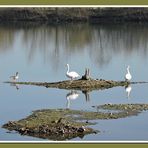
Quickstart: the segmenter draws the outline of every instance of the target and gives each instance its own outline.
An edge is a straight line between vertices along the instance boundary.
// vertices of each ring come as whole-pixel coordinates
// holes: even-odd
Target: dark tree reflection
[[[68,24],[64,25],[35,24],[30,24],[26,23],[14,25],[16,24],[0,24],[0,54],[6,51],[12,50],[15,45],[19,41],[27,57],[29,63],[31,63],[37,54],[39,54],[45,63],[50,62],[55,69],[59,67],[59,63],[65,64],[67,60],[71,58],[74,55],[87,53],[92,61],[99,66],[103,66],[109,63],[111,59],[115,56],[119,54],[125,56],[129,56],[134,53],[138,54],[143,57],[147,56],[148,38],[148,24],[97,24],[93,25],[87,24]]]

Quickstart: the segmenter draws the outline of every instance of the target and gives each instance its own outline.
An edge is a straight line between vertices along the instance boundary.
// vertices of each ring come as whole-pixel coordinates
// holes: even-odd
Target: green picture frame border
[[[148,1],[146,0],[0,0],[0,5],[147,5],[148,3]]]
[[[27,148],[25,147],[30,148],[52,148],[50,147],[54,148],[52,147],[59,148],[73,148],[78,147],[85,148],[89,148],[91,147],[96,148],[100,147],[101,148],[126,148],[124,147],[129,148],[147,148],[148,146],[148,144],[144,143],[63,143],[65,144],[61,143],[14,143],[16,144],[12,143],[4,143],[6,144],[2,143],[4,144],[0,144],[0,146],[5,148],[5,147],[8,148]]]
[[[140,148],[147,148],[148,146],[148,142],[141,142],[143,141],[133,143],[123,142],[124,143],[114,142],[101,142],[100,144],[98,139],[98,143],[93,142],[72,142],[67,142],[63,143],[58,142],[50,143],[50,141],[46,143],[35,142],[31,143],[27,142],[28,143],[14,142],[0,142],[0,147],[3,148],[27,148],[48,148],[52,147],[57,148],[73,148],[77,147],[89,148],[93,146],[93,148],[99,148],[97,147],[104,148]],[[108,5],[110,6],[115,5],[120,7],[121,5],[124,6],[131,5],[128,7],[133,6],[139,6],[148,5],[148,0],[0,0],[0,6],[7,6],[5,7],[12,5],[12,6],[27,5],[36,5],[40,6],[47,5],[64,5],[68,6],[77,5],[81,7],[81,5],[91,6],[94,5]]]

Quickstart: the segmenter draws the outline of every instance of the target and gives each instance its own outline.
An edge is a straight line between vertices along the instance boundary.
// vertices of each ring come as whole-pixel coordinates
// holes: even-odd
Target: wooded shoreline
[[[80,22],[99,23],[103,22],[110,23],[131,22],[147,22],[148,20],[148,8],[144,7],[94,7],[89,7],[85,8],[79,7],[75,8],[69,7],[71,8],[65,7],[26,7],[2,8],[1,6],[0,11],[0,23],[4,22],[17,21],[26,21],[31,22],[29,21],[36,22],[45,21],[49,23],[61,23]]]

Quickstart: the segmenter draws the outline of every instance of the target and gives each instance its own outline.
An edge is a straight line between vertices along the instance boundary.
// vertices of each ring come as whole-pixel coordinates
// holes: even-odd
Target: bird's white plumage
[[[125,80],[128,81],[129,81],[133,78],[132,77],[129,70],[130,66],[127,67],[127,72],[125,76]]]
[[[18,80],[19,78],[19,74],[20,73],[16,72],[16,75],[12,76],[9,77],[14,81]]]
[[[77,72],[71,71],[73,72],[69,72],[69,64],[67,64],[67,70],[66,75],[68,78],[72,78],[70,79],[72,80],[79,77],[80,76]]]

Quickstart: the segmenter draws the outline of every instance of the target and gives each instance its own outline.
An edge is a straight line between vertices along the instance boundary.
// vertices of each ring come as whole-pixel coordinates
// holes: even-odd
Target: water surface
[[[66,95],[72,91],[68,90],[64,90],[40,87],[36,86],[27,86],[21,85],[17,86],[11,86],[2,82],[9,80],[9,77],[18,71],[20,75],[19,81],[29,81],[54,82],[68,79],[66,76],[66,69],[65,64],[70,63],[70,70],[77,71],[80,75],[84,75],[85,68],[90,68],[92,78],[115,80],[124,80],[127,65],[130,65],[130,71],[133,77],[132,81],[148,81],[148,71],[147,67],[148,63],[148,35],[147,24],[104,24],[100,25],[80,24],[54,25],[42,25],[22,24],[18,25],[9,23],[11,24],[0,25],[0,96],[1,100],[0,107],[0,123],[1,127],[5,123],[11,120],[18,120],[30,115],[33,110],[53,108],[66,108],[91,111],[96,111],[96,109],[91,106],[109,103],[113,103],[117,104],[122,103],[148,103],[148,84],[142,84],[132,85],[132,90],[128,98],[124,87],[116,87],[104,90],[97,90],[89,93],[89,98],[86,98],[84,94],[80,91],[76,91],[79,95],[77,99],[67,102]],[[96,120],[97,124],[92,126],[94,128],[102,132],[98,134],[88,135],[82,138],[76,138],[71,140],[82,141],[119,141],[117,140],[128,141],[130,140],[135,141],[147,141],[148,133],[147,122],[148,112],[143,112],[137,116],[114,120]],[[7,130],[0,128],[0,141],[38,141],[47,140],[26,136],[22,136],[15,132],[8,132]]]

